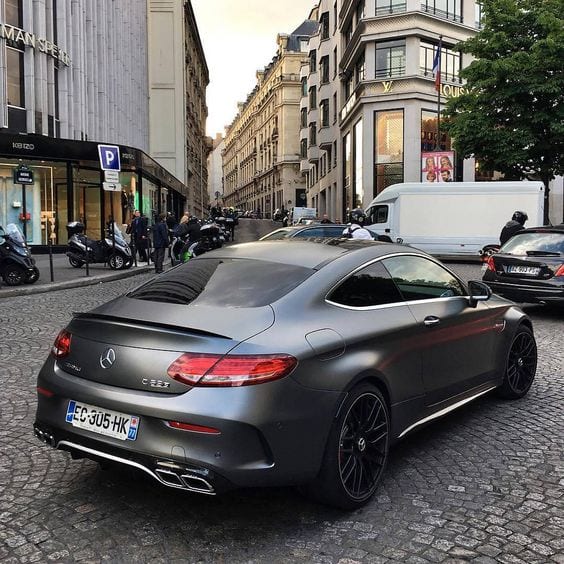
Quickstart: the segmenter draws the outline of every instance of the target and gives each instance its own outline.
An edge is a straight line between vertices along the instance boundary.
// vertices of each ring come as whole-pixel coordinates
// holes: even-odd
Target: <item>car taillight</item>
[[[564,276],[564,264],[562,264],[556,271],[554,275],[556,277]]]
[[[67,330],[61,330],[56,339],[52,347],[51,351],[52,355],[56,358],[61,358],[65,357],[70,353],[71,335]]]
[[[485,261],[487,265],[487,269],[495,272],[495,265],[493,256],[489,256],[486,261]]]
[[[292,356],[284,354],[270,355],[221,355],[190,353],[184,353],[169,366],[167,373],[173,379],[192,386],[205,386],[228,387],[242,386],[258,384],[279,379],[289,374],[297,364],[297,359]]]

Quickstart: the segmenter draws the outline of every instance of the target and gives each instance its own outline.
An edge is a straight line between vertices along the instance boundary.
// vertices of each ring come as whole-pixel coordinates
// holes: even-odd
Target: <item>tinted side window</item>
[[[385,259],[382,261],[398,287],[403,297],[406,301],[467,295],[464,289],[458,280],[443,267],[424,257],[410,256],[398,256]]]
[[[389,274],[380,262],[375,262],[367,267],[358,271],[349,277],[342,283],[328,296],[328,300],[340,304],[355,307],[363,307],[381,305],[404,301]]]

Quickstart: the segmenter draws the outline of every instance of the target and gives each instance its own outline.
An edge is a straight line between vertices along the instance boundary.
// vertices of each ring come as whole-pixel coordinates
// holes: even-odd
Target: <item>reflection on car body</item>
[[[313,498],[341,508],[356,508],[367,502],[376,491],[385,468],[390,445],[423,425],[492,390],[510,399],[524,396],[532,384],[536,368],[536,346],[530,319],[513,303],[493,296],[481,281],[467,285],[441,263],[422,252],[395,244],[345,239],[293,240],[240,244],[210,252],[162,274],[118,299],[75,317],[59,335],[37,379],[38,402],[34,433],[49,445],[82,456],[136,467],[167,486],[210,495],[234,487],[303,484]],[[98,361],[110,347],[115,353],[115,362],[105,367]],[[77,404],[87,410],[88,422],[75,418]],[[147,389],[145,379],[170,384]],[[118,421],[117,431],[103,426]]]

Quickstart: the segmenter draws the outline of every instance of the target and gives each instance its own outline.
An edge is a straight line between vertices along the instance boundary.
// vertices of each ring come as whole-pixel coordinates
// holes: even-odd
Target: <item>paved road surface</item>
[[[528,396],[519,402],[506,402],[487,396],[409,437],[393,450],[383,484],[374,500],[360,511],[345,513],[313,504],[290,488],[236,491],[220,497],[199,496],[171,490],[121,471],[103,471],[90,460],[72,461],[68,454],[45,447],[32,434],[35,406],[35,377],[57,333],[74,311],[87,309],[118,295],[151,275],[140,275],[132,278],[69,290],[0,299],[3,335],[0,344],[0,562],[175,562],[324,563],[345,564],[391,562],[491,562],[564,563],[564,358],[562,317],[539,308],[528,308],[534,320],[540,354],[538,376]],[[240,228],[238,239],[255,238],[272,227],[261,220],[248,220],[248,226]],[[452,265],[465,279],[480,277],[477,265]]]

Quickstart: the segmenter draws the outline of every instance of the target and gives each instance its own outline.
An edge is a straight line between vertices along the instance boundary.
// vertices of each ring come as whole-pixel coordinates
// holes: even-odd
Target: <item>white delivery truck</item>
[[[388,186],[374,199],[365,211],[367,218],[365,227],[381,235],[388,235],[393,241],[397,240],[435,255],[443,256],[476,255],[484,245],[499,243],[499,235],[502,228],[516,210],[525,211],[528,216],[526,228],[543,225],[544,185],[540,182],[524,181],[506,182],[456,182],[439,184],[405,183]]]
[[[301,218],[309,218],[313,219],[317,217],[317,209],[308,207],[294,207],[292,211],[292,224],[297,224]]]

